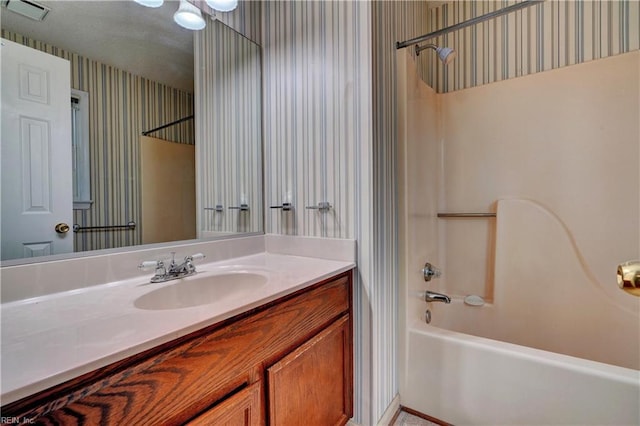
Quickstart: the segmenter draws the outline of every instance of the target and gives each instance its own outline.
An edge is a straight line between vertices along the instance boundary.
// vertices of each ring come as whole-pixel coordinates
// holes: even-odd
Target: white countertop
[[[154,273],[120,281],[4,303],[1,310],[2,327],[1,400],[4,405],[78,376],[233,316],[311,285],[331,276],[351,269],[356,266],[352,261],[330,260],[264,252],[257,254],[209,263],[196,263],[198,274],[193,278],[203,278],[209,275],[230,272],[253,272],[266,276],[267,282],[254,288],[244,286],[212,303],[204,305],[177,309],[149,310],[136,307],[134,303],[137,298],[160,288],[180,284],[180,279],[151,285],[148,280]]]

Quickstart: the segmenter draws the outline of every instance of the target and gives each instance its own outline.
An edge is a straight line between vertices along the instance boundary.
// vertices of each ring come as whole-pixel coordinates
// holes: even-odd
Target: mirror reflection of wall
[[[263,231],[262,151],[255,148],[255,141],[262,139],[261,53],[258,45],[249,42],[233,30],[220,22],[214,21],[204,30],[198,33],[195,40],[196,58],[196,69],[206,69],[206,72],[196,74],[196,91],[199,96],[196,101],[196,116],[210,118],[198,122],[196,126],[196,137],[199,142],[196,148],[199,174],[198,212],[199,236],[205,237],[226,235],[230,233]]]
[[[140,136],[145,131],[194,115],[194,103],[198,95],[193,95],[193,39],[226,28],[229,32],[224,42],[216,41],[215,48],[223,58],[227,52],[249,51],[256,56],[251,72],[255,73],[252,86],[238,86],[230,66],[244,67],[242,60],[226,64],[231,74],[225,75],[227,90],[215,93],[223,106],[236,108],[240,99],[246,99],[253,107],[242,123],[243,131],[238,133],[237,128],[225,128],[227,121],[215,122],[217,134],[206,143],[225,144],[224,148],[213,148],[217,171],[218,164],[239,166],[225,169],[224,176],[216,175],[215,185],[224,206],[223,227],[198,228],[200,238],[233,233],[262,231],[261,134],[261,80],[260,47],[222,24],[207,18],[207,27],[204,31],[192,32],[179,27],[172,20],[176,2],[166,2],[160,9],[149,9],[132,2],[94,1],[74,2],[42,1],[51,11],[43,22],[36,22],[2,9],[2,38],[69,60],[71,74],[71,88],[86,96],[78,100],[88,106],[89,174],[88,179],[89,196],[74,205],[72,222],[84,227],[115,225],[124,225],[131,221],[137,222],[135,228],[79,232],[72,235],[75,252],[144,244],[144,237]],[[148,136],[179,144],[196,145],[194,124],[199,120],[195,118],[153,133]],[[228,207],[239,204],[242,197],[251,199],[250,215],[229,211]],[[172,236],[177,240],[195,237],[194,229],[182,237]],[[167,193],[167,205],[177,202],[174,194]],[[142,39],[148,44],[141,49],[132,38]],[[114,60],[107,58],[109,49],[118,52]],[[77,49],[66,44],[70,40],[78,42]],[[202,46],[201,53],[212,50],[210,46]],[[159,59],[160,63],[148,64]]]

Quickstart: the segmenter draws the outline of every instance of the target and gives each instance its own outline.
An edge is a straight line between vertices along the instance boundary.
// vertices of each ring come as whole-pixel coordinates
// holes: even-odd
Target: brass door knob
[[[56,232],[62,234],[67,233],[70,229],[69,225],[65,223],[58,223],[54,228]]]
[[[617,271],[617,280],[620,288],[628,293],[636,296],[640,296],[640,261],[629,261],[619,265]]]

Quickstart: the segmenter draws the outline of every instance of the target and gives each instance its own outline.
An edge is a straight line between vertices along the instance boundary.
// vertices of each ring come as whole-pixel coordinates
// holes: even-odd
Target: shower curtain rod
[[[163,129],[183,122],[194,118],[194,114],[174,121],[166,124],[147,131],[143,131],[141,135],[147,136],[152,133]]]
[[[472,25],[522,9],[528,7],[545,2],[543,0],[523,0],[523,1],[477,17],[453,25],[403,42],[396,42],[396,49],[404,48],[454,31],[465,28]]]

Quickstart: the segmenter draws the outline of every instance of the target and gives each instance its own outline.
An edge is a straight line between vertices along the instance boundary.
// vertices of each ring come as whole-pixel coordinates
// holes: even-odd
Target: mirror
[[[75,201],[69,221],[62,221],[72,232],[34,239],[34,245],[23,244],[20,256],[5,257],[5,235],[2,231],[3,260],[38,256],[37,262],[60,257],[42,241],[72,240],[74,255],[81,256],[83,252],[189,239],[228,237],[239,233],[263,233],[262,180],[261,47],[216,20],[207,19],[207,28],[197,32],[186,30],[174,23],[172,18],[179,2],[168,0],[158,9],[145,8],[131,1],[42,1],[37,3],[50,9],[43,21],[36,21],[7,10],[7,2],[2,2],[2,37],[71,60],[71,88],[88,95],[89,138],[88,199]],[[171,150],[164,153],[165,163],[148,174],[140,168],[154,163],[156,147],[164,144],[170,147],[195,147],[195,159],[179,163]],[[183,227],[189,232],[148,237],[145,232],[155,227],[163,231]],[[150,133],[152,154],[144,150],[141,133],[176,122],[180,122]],[[4,155],[7,138],[3,130],[3,194],[6,182],[16,182],[14,178],[5,176]],[[168,219],[165,214],[188,204],[194,205]],[[74,164],[75,174],[82,176],[82,165]],[[153,193],[156,197],[150,208],[146,196]],[[3,195],[3,231],[5,227],[5,200]],[[2,79],[3,97],[6,85],[4,69]],[[186,176],[177,177],[176,172],[186,170]],[[29,224],[15,229],[35,228]],[[195,162],[197,171],[189,170]],[[3,264],[17,264],[18,259]],[[78,192],[74,179],[73,192]]]

